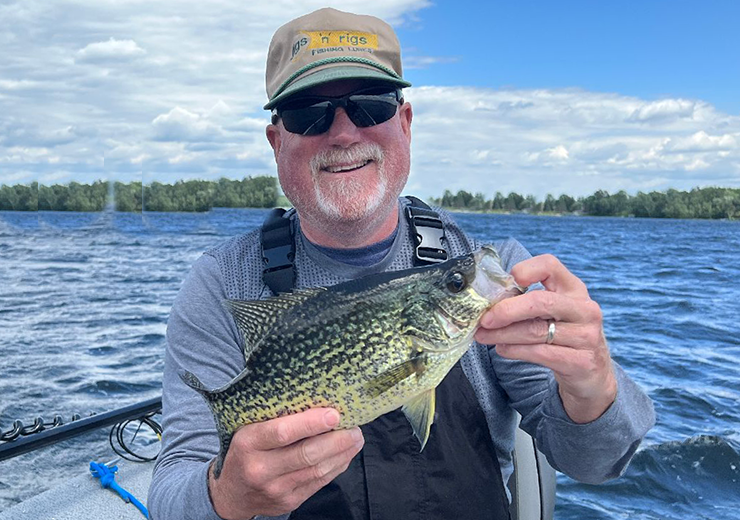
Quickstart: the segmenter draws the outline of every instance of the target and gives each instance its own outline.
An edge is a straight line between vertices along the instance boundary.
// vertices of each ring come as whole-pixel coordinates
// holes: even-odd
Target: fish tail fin
[[[202,383],[195,374],[186,370],[180,370],[178,374],[182,381],[189,387],[195,390],[209,401],[210,401],[209,397],[214,393],[209,391]]]
[[[211,391],[205,388],[201,381],[192,373],[186,370],[181,370],[178,374],[183,382],[202,396],[211,410],[215,421],[220,444],[220,449],[214,464],[214,477],[218,479],[222,471],[224,461],[233,437],[233,433],[222,421],[222,415],[214,409],[214,402],[219,391]]]

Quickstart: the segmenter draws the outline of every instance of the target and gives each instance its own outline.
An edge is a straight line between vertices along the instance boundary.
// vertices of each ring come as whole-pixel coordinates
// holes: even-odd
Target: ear
[[[278,156],[281,144],[281,130],[277,124],[271,124],[266,127],[266,136],[273,150],[276,161]]]
[[[409,142],[411,142],[411,125],[413,117],[413,112],[411,104],[405,101],[399,108],[399,115],[401,126],[403,132],[406,136]]]

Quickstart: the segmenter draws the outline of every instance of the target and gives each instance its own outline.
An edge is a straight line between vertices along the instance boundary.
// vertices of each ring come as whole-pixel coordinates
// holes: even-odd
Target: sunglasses
[[[370,127],[384,122],[392,118],[395,114],[399,105],[404,102],[400,89],[389,89],[385,87],[374,87],[354,92],[341,97],[311,96],[302,97],[287,101],[273,110],[273,123],[276,123],[275,115],[282,119],[284,127],[289,132],[306,136],[318,135],[327,132],[332,125],[337,107],[343,108],[352,122],[358,127]]]

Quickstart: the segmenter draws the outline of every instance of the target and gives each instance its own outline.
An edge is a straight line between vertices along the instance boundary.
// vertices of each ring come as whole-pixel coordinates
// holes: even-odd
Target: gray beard
[[[327,150],[319,153],[309,162],[314,182],[314,189],[318,210],[331,220],[340,221],[349,219],[356,220],[371,215],[379,208],[387,194],[388,182],[384,168],[383,151],[377,144],[359,144],[347,149],[339,150]],[[329,165],[339,163],[352,164],[364,162],[372,159],[377,165],[379,181],[372,192],[368,193],[366,182],[360,179],[352,178],[339,178],[327,185],[321,185],[318,181],[318,176],[322,175],[321,170]]]

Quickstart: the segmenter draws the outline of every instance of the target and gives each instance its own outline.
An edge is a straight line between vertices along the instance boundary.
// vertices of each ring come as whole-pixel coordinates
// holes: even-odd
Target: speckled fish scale
[[[303,290],[262,301],[226,302],[244,336],[246,369],[221,390],[205,390],[194,374],[181,373],[183,380],[205,397],[215,417],[221,443],[221,451],[215,470],[218,475],[233,433],[242,425],[263,421],[317,407],[335,407],[341,414],[340,429],[361,425],[402,406],[423,448],[428,437],[434,412],[434,390],[470,345],[480,316],[498,300],[522,291],[501,267],[496,252],[488,246],[475,253],[430,267],[377,275],[331,287]],[[480,295],[480,285],[490,294]]]

